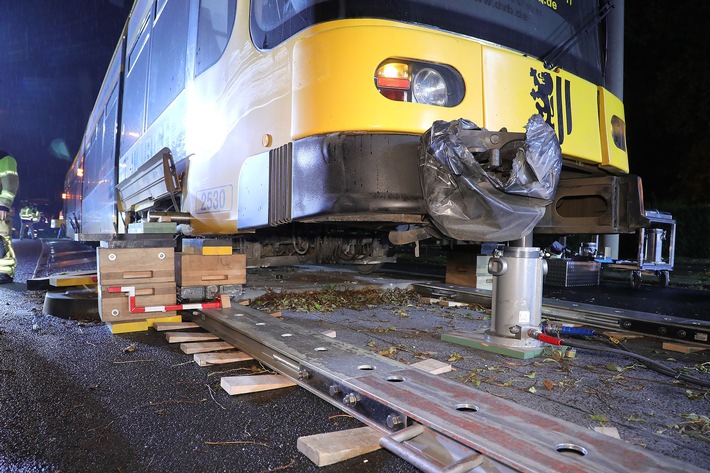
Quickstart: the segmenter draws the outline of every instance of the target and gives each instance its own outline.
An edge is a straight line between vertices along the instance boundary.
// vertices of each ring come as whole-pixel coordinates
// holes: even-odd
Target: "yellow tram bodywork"
[[[204,153],[196,153],[191,159],[183,208],[194,216],[193,227],[197,233],[234,233],[239,224],[235,215],[239,205],[237,192],[232,192],[231,212],[201,215],[196,211],[200,203],[199,194],[205,190],[234,184],[233,174],[245,159],[266,159],[264,152],[308,136],[347,132],[368,134],[393,133],[420,135],[436,120],[452,120],[464,117],[491,131],[506,127],[511,131],[522,131],[528,117],[537,111],[530,91],[535,87],[530,75],[531,68],[544,72],[543,65],[538,61],[493,45],[483,44],[462,36],[422,27],[379,20],[336,20],[313,26],[267,52],[257,51],[250,42],[246,29],[238,27],[222,60],[188,86],[188,113],[187,142],[209,142]],[[607,91],[564,71],[552,71],[551,75],[569,83],[572,116],[566,118],[574,123],[572,132],[566,135],[562,144],[563,155],[568,160],[602,166],[612,173],[628,172],[628,159],[625,151],[609,145],[610,129],[599,129],[610,121],[600,119],[601,113],[623,117],[623,104]],[[450,65],[460,73],[465,83],[465,94],[461,104],[446,107],[390,100],[379,93],[373,82],[373,75],[378,65],[387,58],[406,59]],[[225,88],[219,97],[206,97],[197,90],[213,90],[218,78],[223,78]],[[215,143],[222,143],[221,149],[209,150]],[[212,104],[214,108],[203,108],[203,103]]]
[[[540,110],[550,111],[547,121],[557,129],[568,174],[571,189],[578,189],[588,175],[597,179],[582,191],[563,191],[574,195],[560,208],[572,226],[563,229],[553,203],[549,216],[542,221],[546,232],[602,229],[609,233],[630,228],[609,211],[600,216],[597,208],[585,221],[586,204],[576,205],[602,188],[610,196],[625,192],[634,200],[634,175],[620,184],[609,180],[629,174],[625,141],[623,103],[606,89],[561,69],[546,70],[541,61],[510,49],[466,36],[416,24],[369,18],[332,20],[307,27],[267,50],[258,50],[250,34],[250,2],[236,2],[235,20],[225,47],[216,62],[196,74],[195,53],[189,46],[185,52],[185,86],[154,120],[145,124],[129,147],[119,150],[114,174],[103,176],[93,195],[83,195],[75,172],[85,164],[84,155],[95,129],[111,126],[100,122],[115,87],[126,86],[118,79],[130,71],[130,59],[156,4],[151,0],[137,0],[99,95],[84,142],[67,177],[67,190],[73,197],[72,206],[80,211],[91,200],[85,214],[101,224],[92,228],[112,228],[114,233],[127,233],[131,215],[144,217],[151,209],[170,208],[190,219],[179,231],[195,235],[252,233],[260,228],[279,225],[279,219],[246,224],[242,215],[262,214],[273,204],[271,194],[282,185],[306,186],[298,179],[320,179],[321,173],[271,176],[273,156],[294,151],[284,162],[298,161],[297,144],[330,136],[409,137],[405,173],[390,169],[377,178],[387,177],[394,188],[407,179],[405,199],[422,201],[416,172],[417,151],[411,146],[435,121],[465,118],[488,130],[522,131],[529,117]],[[378,91],[375,75],[379,66],[388,61],[446,65],[459,75],[465,91],[460,102],[451,107],[392,100]],[[410,224],[427,220],[422,205],[405,205],[402,212],[381,204],[362,221]],[[357,224],[361,215],[323,207],[282,220],[288,222]],[[169,205],[168,177],[160,155],[167,149],[178,164],[181,185],[178,208]],[[387,154],[373,146],[373,156],[364,166],[387,166],[392,155],[401,160],[402,154]],[[312,182],[309,189],[294,191],[294,202],[309,192],[316,194],[327,184]],[[115,202],[106,202],[106,197],[115,179]],[[101,217],[112,204],[116,213],[110,218]],[[612,202],[607,207],[626,208],[624,203]],[[126,132],[119,122],[118,141]],[[365,192],[355,199],[368,198]]]

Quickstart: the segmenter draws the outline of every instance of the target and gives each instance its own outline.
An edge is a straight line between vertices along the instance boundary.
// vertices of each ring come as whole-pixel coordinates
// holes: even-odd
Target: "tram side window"
[[[149,14],[141,26],[140,34],[128,53],[127,62],[127,71],[125,81],[125,91],[123,101],[123,108],[121,130],[121,153],[127,151],[144,132],[145,102],[149,58],[149,48],[151,16]]]
[[[197,39],[196,62],[196,75],[200,74],[217,61],[225,50],[234,26],[237,0],[201,0],[200,3]]]
[[[188,30],[189,2],[182,0],[160,0],[155,4],[156,10],[151,45],[151,54],[148,96],[148,125],[153,122],[185,87],[185,72]]]
[[[100,157],[102,156],[102,139],[103,135],[102,131],[103,127],[103,114],[102,114],[88,140],[86,145],[85,156],[86,160],[85,164],[89,164],[89,166],[84,166],[83,170],[85,187],[90,191],[96,184],[99,179],[97,165],[100,161]]]

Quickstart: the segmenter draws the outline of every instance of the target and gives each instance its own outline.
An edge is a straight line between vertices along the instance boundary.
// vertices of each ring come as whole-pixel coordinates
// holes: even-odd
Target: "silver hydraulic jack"
[[[543,278],[547,271],[547,262],[543,259],[540,248],[531,246],[533,237],[529,235],[512,243],[501,250],[496,250],[488,263],[488,272],[493,276],[491,316],[491,325],[488,329],[471,333],[444,334],[443,339],[484,350],[524,359],[530,358],[541,354],[543,350],[542,343],[533,335],[539,331],[541,323]]]

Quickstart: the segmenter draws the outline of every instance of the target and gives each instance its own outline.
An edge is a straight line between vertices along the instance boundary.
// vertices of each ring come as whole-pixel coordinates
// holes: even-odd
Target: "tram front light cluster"
[[[380,64],[375,71],[375,85],[381,94],[390,100],[448,107],[453,107],[462,101],[464,93],[464,86],[462,77],[456,70],[449,66],[418,61],[388,59]]]

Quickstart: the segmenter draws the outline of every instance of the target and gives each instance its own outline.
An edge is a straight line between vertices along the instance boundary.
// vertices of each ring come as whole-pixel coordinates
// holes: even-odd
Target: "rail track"
[[[316,333],[293,322],[279,320],[259,310],[236,304],[229,308],[197,310],[183,313],[198,325],[297,383],[303,388],[381,432],[381,445],[425,472],[545,472],[549,471],[590,472],[642,471],[647,472],[700,472],[705,470],[610,437],[581,426],[550,416],[472,387],[418,370],[398,361]],[[545,300],[543,312],[545,317],[604,328],[632,330],[645,327],[642,323],[653,324],[652,335],[667,338],[684,330],[699,342],[698,334],[708,333],[707,323],[628,311],[603,309],[592,305]],[[485,305],[490,303],[490,292],[431,283],[413,283],[412,287],[420,294]],[[54,251],[53,261],[46,263],[65,270],[80,261],[81,266],[92,262],[85,249],[79,256],[68,251]]]
[[[383,433],[380,445],[426,472],[545,472],[549,471],[596,472],[642,471],[647,472],[690,472],[702,470],[571,423],[544,415],[539,412],[468,386],[411,368],[402,363],[304,329],[293,323],[276,320],[269,315],[248,307],[238,307],[197,311],[193,317],[194,322],[282,374],[309,391]]]

